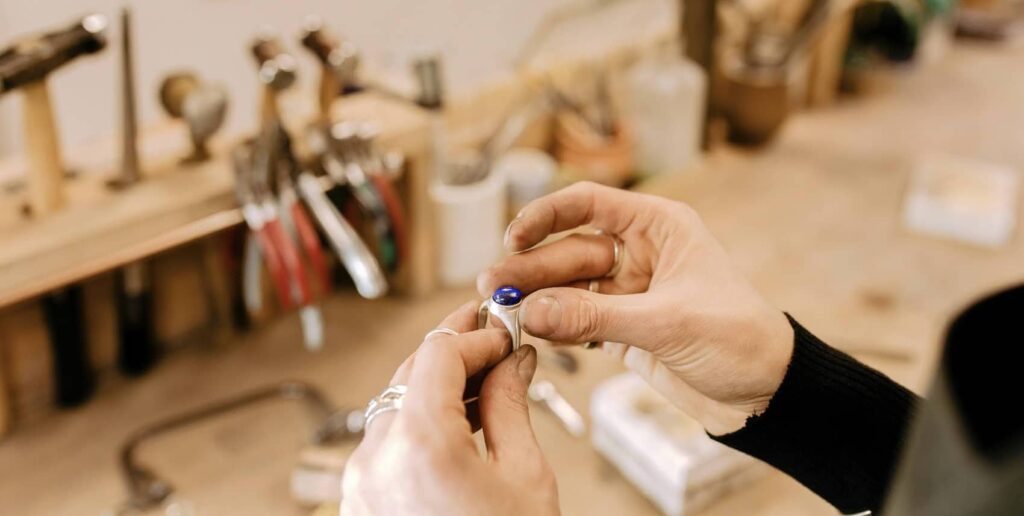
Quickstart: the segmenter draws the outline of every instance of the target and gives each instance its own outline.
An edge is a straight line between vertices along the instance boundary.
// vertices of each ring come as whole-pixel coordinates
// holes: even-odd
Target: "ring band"
[[[612,239],[613,245],[613,263],[611,267],[604,277],[612,277],[618,274],[622,266],[624,251],[625,251],[623,241],[618,236],[608,233],[603,230],[597,230],[596,234],[607,236]]]
[[[459,333],[449,328],[442,327],[440,328],[436,328],[428,332],[424,337],[424,341],[435,335],[442,335],[458,336]]]
[[[396,411],[402,409],[407,388],[405,385],[393,385],[385,389],[382,393],[371,400],[368,404],[364,414],[364,419],[363,428],[364,432],[368,429],[372,421],[379,415],[385,412]]]

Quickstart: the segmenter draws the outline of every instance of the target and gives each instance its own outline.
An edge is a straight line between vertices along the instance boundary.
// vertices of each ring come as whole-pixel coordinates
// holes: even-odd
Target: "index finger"
[[[464,394],[469,378],[496,365],[510,352],[511,340],[506,330],[493,328],[473,331],[455,336],[449,336],[430,339],[423,343],[417,353],[407,386],[405,409],[415,414],[433,419],[454,409],[465,414]]]
[[[627,230],[635,218],[636,210],[629,205],[635,205],[642,195],[589,182],[580,182],[529,203],[508,227],[505,244],[509,251],[516,252],[531,248],[552,234],[586,225],[615,234],[620,234]]]

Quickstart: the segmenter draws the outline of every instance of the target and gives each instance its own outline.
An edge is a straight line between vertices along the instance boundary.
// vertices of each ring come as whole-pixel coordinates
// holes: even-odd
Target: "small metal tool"
[[[582,416],[558,391],[554,384],[547,380],[537,380],[529,387],[528,394],[530,400],[543,404],[559,421],[569,434],[577,438],[582,437],[586,434],[586,425]]]
[[[131,12],[130,7],[123,7],[121,13],[122,38],[121,53],[122,141],[122,158],[120,174],[109,182],[110,186],[120,188],[131,186],[140,180],[139,160],[137,135],[138,131],[134,75]]]
[[[415,59],[413,63],[413,69],[418,89],[416,103],[425,109],[436,110],[443,109],[444,93],[440,57],[435,55],[426,55]]]
[[[517,288],[510,286],[502,286],[496,290],[490,299],[483,301],[478,312],[478,328],[484,328],[491,316],[498,319],[510,334],[512,345],[511,351],[515,352],[521,346],[521,329],[518,317],[519,311],[523,298],[522,292]]]

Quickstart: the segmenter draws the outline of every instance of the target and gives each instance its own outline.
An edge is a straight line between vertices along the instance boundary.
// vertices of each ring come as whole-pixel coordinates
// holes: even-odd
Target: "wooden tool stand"
[[[214,145],[212,160],[185,166],[178,161],[190,148],[180,126],[166,126],[144,133],[143,139],[168,139],[160,148],[180,147],[178,154],[147,158],[147,178],[131,188],[116,192],[103,185],[111,170],[81,170],[75,179],[66,181],[62,192],[67,201],[62,208],[46,216],[25,217],[20,208],[31,198],[33,206],[61,206],[59,201],[37,194],[35,189],[0,190],[0,436],[10,430],[14,417],[31,419],[34,412],[51,405],[49,358],[37,297],[75,282],[85,284],[86,320],[92,365],[97,370],[111,369],[116,349],[112,281],[108,272],[143,258],[153,258],[158,298],[154,300],[160,342],[173,342],[202,329],[213,311],[224,310],[207,302],[228,290],[222,285],[204,285],[202,278],[223,277],[227,274],[205,274],[199,269],[219,265],[214,245],[187,245],[213,242],[210,237],[240,225],[242,218],[233,193],[234,175],[226,145]],[[365,93],[336,104],[333,113],[338,120],[371,121],[381,128],[380,147],[404,153],[407,165],[397,184],[409,219],[410,255],[390,279],[395,293],[416,296],[434,289],[430,207],[427,196],[429,162],[427,122],[420,110]],[[113,146],[66,153],[70,164],[99,161],[88,154],[113,152]],[[24,169],[22,159],[0,162],[0,178]],[[41,143],[28,139],[29,152]]]

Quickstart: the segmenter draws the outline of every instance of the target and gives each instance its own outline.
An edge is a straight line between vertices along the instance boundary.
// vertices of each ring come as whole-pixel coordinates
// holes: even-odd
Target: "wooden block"
[[[836,15],[829,22],[815,48],[812,55],[811,69],[807,91],[807,104],[812,107],[822,107],[833,103],[838,95],[843,70],[845,54],[852,26],[853,13],[851,9],[845,9],[840,14]]]
[[[1,323],[0,325],[0,439],[9,434],[13,426],[14,417],[13,412],[13,398],[11,389],[9,384],[11,371],[10,367],[9,348],[2,344],[8,341],[7,332]]]

